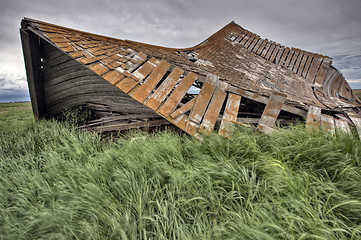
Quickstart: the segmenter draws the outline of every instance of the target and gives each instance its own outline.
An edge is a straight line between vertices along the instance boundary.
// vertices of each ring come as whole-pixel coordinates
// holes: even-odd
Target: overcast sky
[[[121,0],[117,1],[93,0],[0,0],[0,102],[8,101],[25,100],[29,99],[23,58],[19,33],[20,22],[23,17],[27,17],[85,31],[118,38],[131,40],[169,47],[190,47],[199,43],[233,20],[238,24],[247,29],[258,34],[263,38],[267,38],[287,46],[299,48],[332,57],[334,66],[342,72],[352,88],[361,88],[361,0],[172,0]]]

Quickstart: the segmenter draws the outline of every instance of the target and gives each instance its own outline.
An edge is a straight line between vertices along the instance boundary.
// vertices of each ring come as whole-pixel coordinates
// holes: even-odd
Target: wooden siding
[[[119,115],[142,114],[142,118],[160,118],[160,116],[145,106],[141,104],[109,83],[89,69],[47,42],[43,41],[43,58],[44,80],[44,94],[47,108],[46,111],[49,117],[59,115],[64,108],[73,105],[86,105],[98,114],[102,116],[108,113]]]

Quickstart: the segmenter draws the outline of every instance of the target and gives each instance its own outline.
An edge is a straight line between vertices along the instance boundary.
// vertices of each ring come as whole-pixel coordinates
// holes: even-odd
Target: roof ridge
[[[22,20],[21,24],[21,28],[25,28],[27,23],[41,24],[44,25],[61,29],[69,31],[72,31],[96,37],[99,37],[117,41],[122,41],[128,43],[142,45],[147,47],[158,48],[163,50],[174,51],[189,51],[198,49],[209,45],[209,41],[217,36],[227,28],[230,24],[234,23],[234,21],[233,21],[212,35],[202,42],[194,46],[186,48],[174,48],[155,45],[126,39],[122,39],[93,33],[80,30],[72,28],[62,26],[46,22],[30,18],[24,17]],[[239,25],[236,24],[238,27]]]

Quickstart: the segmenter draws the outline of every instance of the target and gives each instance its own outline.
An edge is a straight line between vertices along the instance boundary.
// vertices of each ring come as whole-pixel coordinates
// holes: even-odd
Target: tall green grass
[[[243,129],[237,130],[231,140],[214,135],[207,137],[202,141],[168,132],[163,132],[152,135],[137,133],[122,138],[116,141],[102,140],[100,136],[85,132],[79,132],[65,124],[42,121],[15,132],[1,132],[0,144],[0,239],[361,239],[361,191],[360,142],[356,135],[337,134],[333,136],[322,132],[307,133],[301,124],[268,136]]]

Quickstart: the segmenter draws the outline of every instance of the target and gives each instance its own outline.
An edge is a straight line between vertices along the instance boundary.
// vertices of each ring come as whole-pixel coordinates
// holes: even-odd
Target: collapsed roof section
[[[286,47],[257,35],[232,22],[195,47],[184,49],[168,48],[102,36],[63,27],[31,19],[24,18],[21,25],[21,33],[26,67],[34,114],[39,117],[56,115],[67,106],[73,104],[86,104],[99,112],[100,106],[111,112],[118,112],[124,120],[131,113],[139,113],[133,109],[139,109],[142,114],[147,116],[147,121],[162,118],[194,136],[200,136],[199,132],[210,132],[215,128],[216,122],[220,120],[219,133],[225,136],[230,134],[234,123],[242,124],[253,121],[262,130],[268,132],[272,130],[277,119],[282,116],[286,119],[307,117],[309,125],[322,125],[329,129],[339,126],[356,125],[360,131],[360,111],[361,103],[338,70],[333,67],[331,58],[298,49]],[[128,106],[127,111],[115,111],[116,106]],[[113,99],[118,99],[115,104],[110,103]]]

